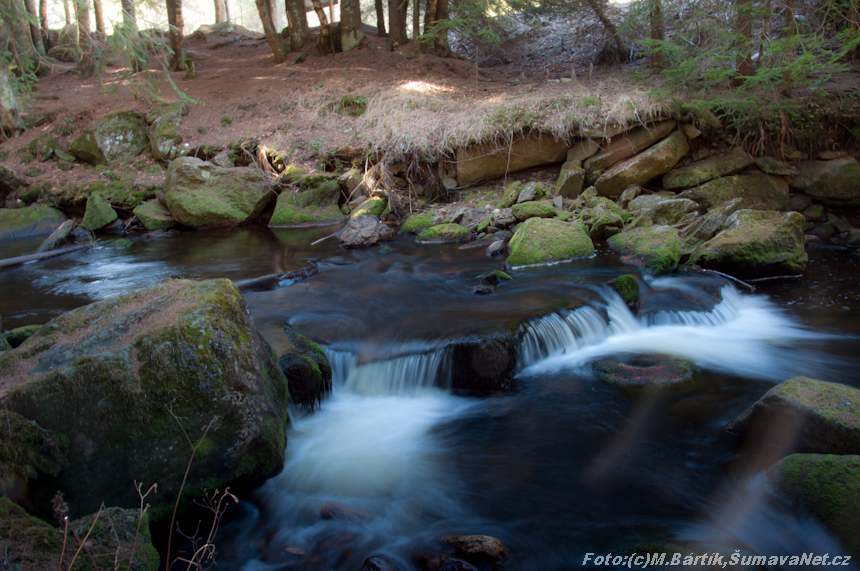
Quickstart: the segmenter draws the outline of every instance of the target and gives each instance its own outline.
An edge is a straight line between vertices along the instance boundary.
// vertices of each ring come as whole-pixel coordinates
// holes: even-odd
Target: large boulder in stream
[[[458,339],[447,346],[451,362],[451,389],[472,395],[481,396],[509,389],[512,385],[516,367],[517,343],[512,335],[504,333],[483,335],[474,335]]]
[[[594,253],[594,245],[585,228],[581,223],[569,223],[557,219],[529,218],[517,230],[509,244],[511,253],[507,260],[510,265],[516,267],[568,261],[575,258],[590,256]]]
[[[737,198],[742,199],[742,208],[769,211],[787,211],[790,207],[789,184],[782,178],[758,172],[751,172],[716,179],[690,190],[685,191],[678,196],[682,198],[688,198],[696,202],[705,210],[709,210],[724,202]]]
[[[67,217],[61,211],[51,207],[34,205],[23,208],[11,209],[0,209],[0,241],[26,238],[32,236],[45,235],[50,234],[66,221]]]
[[[738,210],[729,216],[718,234],[698,247],[690,257],[689,263],[724,272],[739,278],[754,278],[781,275],[796,275],[804,272],[808,258],[804,246],[803,225],[805,220],[800,213],[751,210]]]
[[[221,279],[204,281],[168,280],[155,287],[94,303],[56,317],[16,349],[0,354],[0,409],[16,414],[61,437],[66,448],[65,467],[56,479],[31,481],[31,494],[48,502],[56,490],[62,489],[74,515],[94,512],[100,504],[133,507],[141,502],[133,482],[158,483],[158,495],[147,498],[155,521],[171,513],[192,451],[183,433],[196,443],[206,434],[196,453],[182,497],[187,503],[200,498],[205,490],[259,485],[282,468],[286,443],[287,383],[273,352],[255,329],[242,294],[230,280]]]
[[[828,206],[834,207],[853,208],[860,207],[860,166],[854,158],[844,158],[830,161],[803,161],[799,165],[800,176],[793,178],[789,182],[792,189],[801,191]]]
[[[644,265],[655,275],[671,272],[676,268],[680,258],[681,245],[678,230],[668,226],[656,226],[632,229],[609,238],[609,243],[612,248],[627,255],[625,261],[630,261]]]
[[[179,223],[196,228],[233,227],[250,221],[262,212],[274,195],[262,175],[254,168],[224,168],[193,157],[181,157],[171,162],[167,172],[165,195],[167,207]]]
[[[71,144],[70,151],[78,160],[95,165],[110,165],[136,156],[146,149],[149,143],[146,123],[143,117],[134,112],[124,111],[109,115],[94,125],[88,128],[76,139]]]
[[[860,454],[860,390],[846,385],[815,380],[804,377],[796,377],[781,383],[769,391],[727,427],[729,431],[754,438],[765,439],[772,445],[787,451],[813,452],[823,454]]]
[[[282,192],[278,197],[274,212],[268,224],[269,228],[289,228],[323,226],[338,224],[344,220],[344,215],[337,206],[341,190],[336,180],[324,179],[318,180],[314,177],[306,177],[307,183],[300,181],[300,190],[295,193],[288,191]]]
[[[775,494],[791,504],[814,516],[836,537],[845,549],[856,557],[860,556],[860,475],[860,455],[793,454],[783,459],[766,472],[766,480]]]
[[[376,217],[371,215],[364,215],[353,218],[351,218],[341,233],[340,238],[341,245],[346,248],[364,248],[372,246],[378,243],[390,241],[395,238],[395,232]]]

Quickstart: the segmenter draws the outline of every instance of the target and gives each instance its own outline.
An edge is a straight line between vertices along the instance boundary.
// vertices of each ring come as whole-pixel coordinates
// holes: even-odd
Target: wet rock
[[[629,255],[634,261],[644,264],[655,276],[673,271],[677,266],[680,259],[680,240],[678,231],[668,226],[656,226],[654,227],[638,228],[621,233],[610,238],[609,243],[613,249]]]
[[[798,166],[801,175],[790,179],[789,184],[793,190],[798,190],[821,202],[826,206],[853,208],[860,207],[860,192],[856,189],[860,188],[860,166],[854,158],[844,158],[830,161],[802,161]]]
[[[49,497],[60,488],[75,513],[93,513],[102,502],[111,505],[139,505],[134,481],[158,482],[159,495],[148,497],[153,521],[170,515],[188,463],[189,448],[182,430],[170,411],[180,418],[184,430],[196,439],[210,426],[186,481],[182,497],[187,504],[200,499],[204,491],[230,485],[234,491],[259,484],[282,469],[286,439],[286,381],[271,349],[258,334],[239,290],[227,279],[203,281],[167,280],[155,287],[94,303],[56,317],[17,348],[0,355],[0,371],[7,371],[0,394],[0,408],[35,421],[39,427],[65,435],[68,443],[67,466],[54,481],[37,480],[30,488]]]
[[[699,245],[713,238],[724,225],[729,216],[741,208],[742,200],[737,198],[720,205],[704,215],[682,231],[681,238],[681,248],[682,254],[689,256]]]
[[[700,245],[690,257],[689,263],[724,272],[739,278],[753,278],[778,275],[796,275],[804,272],[808,258],[804,248],[803,229],[803,217],[795,212],[773,212],[753,210],[739,210],[730,215],[719,233],[712,239]]]
[[[618,198],[624,190],[633,184],[643,185],[671,170],[689,150],[689,145],[685,135],[679,131],[675,131],[659,143],[630,159],[616,165],[603,172],[594,184],[600,195],[612,198]]]
[[[423,571],[478,571],[477,567],[461,559],[448,555],[440,553],[432,553],[428,554],[416,554],[412,558],[417,567]]]
[[[18,239],[34,236],[51,234],[68,219],[61,211],[51,207],[34,205],[22,208],[8,209],[0,209],[0,241]]]
[[[473,294],[478,295],[487,295],[495,292],[497,288],[493,285],[482,284],[473,287],[472,290]]]
[[[424,214],[414,214],[409,217],[402,226],[400,231],[403,233],[417,234],[432,226],[432,222],[434,217],[434,213],[426,213]]]
[[[76,139],[71,144],[70,151],[79,160],[95,165],[107,165],[112,164],[135,157],[147,148],[149,144],[146,121],[141,116],[133,112],[124,111],[109,115],[94,125],[88,128]]]
[[[346,248],[365,248],[379,243],[393,240],[395,237],[395,232],[374,216],[366,215],[351,218],[342,232],[340,236],[341,245]]]
[[[6,334],[6,340],[12,348],[16,348],[22,344],[30,337],[41,329],[43,325],[29,325],[25,326],[19,327],[10,331]]]
[[[665,138],[671,133],[676,125],[676,121],[666,121],[649,126],[635,129],[620,137],[614,138],[605,148],[586,160],[583,164],[586,174],[586,184],[592,184],[606,171],[612,166],[633,156]],[[617,192],[619,195],[622,189]]]
[[[509,333],[495,333],[497,334],[477,335],[460,338],[448,345],[451,367],[451,389],[473,395],[485,395],[511,388],[516,370],[516,340]]]
[[[789,186],[782,178],[772,176],[757,172],[751,172],[743,174],[730,176],[711,181],[697,188],[685,191],[678,196],[682,198],[688,198],[695,201],[707,211],[718,205],[734,198],[741,198],[743,208],[749,209],[775,211],[788,211],[790,203]]]
[[[486,257],[492,257],[503,253],[507,245],[507,242],[503,240],[499,240],[493,242],[487,249],[485,253]]]
[[[439,541],[454,549],[456,555],[472,563],[479,564],[485,562],[495,562],[505,558],[508,554],[507,550],[503,542],[496,538],[484,535],[458,535],[439,538]]]
[[[478,276],[481,280],[483,284],[495,286],[499,284],[501,280],[502,281],[512,280],[512,277],[508,274],[500,270],[495,270]]]
[[[631,363],[604,360],[593,363],[593,369],[599,379],[613,385],[626,387],[643,386],[664,386],[677,384],[692,379],[693,371],[691,364],[685,361],[677,360],[669,360],[657,357],[640,356]]]
[[[555,208],[550,201],[541,200],[543,201],[534,201],[515,204],[512,208],[512,213],[519,222],[527,219],[536,217],[541,218],[552,218],[556,216],[556,212]]]
[[[75,222],[72,220],[67,220],[61,224],[59,228],[49,235],[49,237],[44,240],[37,249],[35,253],[39,253],[52,250],[61,244],[67,241],[69,235],[75,226]]]
[[[732,432],[776,441],[778,447],[787,451],[796,451],[826,454],[860,454],[860,390],[846,385],[815,380],[804,377],[796,377],[780,384],[770,390],[726,428]],[[773,427],[781,427],[777,432]]]
[[[250,221],[260,214],[273,197],[267,182],[255,168],[222,168],[193,157],[180,157],[170,163],[167,173],[165,195],[166,205],[179,223],[195,228],[233,227]]]
[[[311,410],[322,401],[324,396],[331,391],[331,370],[329,366],[326,372],[310,357],[300,354],[287,354],[280,357],[278,362],[281,369],[288,380],[288,386],[291,399],[295,404]]]
[[[456,224],[443,224],[431,227],[418,234],[417,241],[424,244],[443,243],[460,242],[474,239],[474,233],[467,228]]]
[[[790,197],[790,209],[798,212],[802,212],[813,204],[812,199],[804,193],[796,193]]]
[[[283,191],[278,197],[274,212],[268,224],[269,228],[289,228],[332,225],[341,223],[344,219],[344,215],[338,207],[338,201],[341,193],[340,186],[335,180],[323,177],[306,177],[299,182],[300,188],[298,192]],[[383,199],[370,199],[378,201]],[[353,212],[353,218],[357,217]]]
[[[485,248],[493,245],[493,244],[501,241],[504,245],[512,237],[512,233],[508,231],[500,231],[495,233],[486,235],[472,242],[464,243],[458,248],[462,250],[468,249]]]
[[[181,127],[181,118],[188,114],[190,108],[188,103],[184,101],[179,101],[173,103],[160,105],[146,116],[146,121],[150,125],[148,131],[150,150],[153,158],[159,161],[165,161],[169,158],[171,151],[182,142]]]
[[[624,274],[611,280],[608,284],[621,298],[627,305],[635,307],[639,298],[639,283],[636,277],[630,274]]]
[[[565,261],[575,258],[589,256],[594,253],[594,246],[583,225],[579,223],[570,223],[559,220],[536,218],[529,218],[517,230],[509,244],[511,252],[507,262],[514,267]]]
[[[458,149],[456,153],[457,180],[459,187],[481,180],[490,180],[531,167],[563,161],[568,153],[564,141],[548,136],[528,135],[513,142],[512,145],[499,148],[495,145],[479,145],[463,149]]]
[[[98,230],[107,226],[118,218],[118,215],[108,202],[102,197],[100,193],[94,193],[87,199],[85,215],[81,224],[86,229],[92,231]]]
[[[585,179],[585,172],[579,160],[565,162],[562,168],[557,183],[557,189],[560,197],[573,199],[577,198],[582,191]]]
[[[860,455],[843,456],[812,454],[793,454],[783,459],[766,472],[766,478],[771,488],[777,496],[811,514],[829,530],[849,553],[860,553],[860,536],[857,532],[860,527]]]
[[[141,222],[147,230],[167,229],[175,225],[176,220],[167,208],[158,199],[153,199],[142,204],[136,207],[133,212]]]
[[[664,175],[662,180],[663,188],[667,190],[681,190],[697,186],[714,179],[734,174],[753,164],[753,158],[743,150],[736,149],[731,152],[694,163]]]
[[[757,167],[764,172],[771,175],[791,177],[798,176],[800,173],[798,169],[775,158],[767,156],[756,157],[754,161]]]
[[[360,571],[396,571],[396,567],[389,562],[384,558],[380,556],[371,556],[365,560]]]
[[[364,513],[347,507],[332,503],[330,503],[323,506],[320,510],[320,516],[322,519],[354,523],[362,523],[370,519],[368,515]]]

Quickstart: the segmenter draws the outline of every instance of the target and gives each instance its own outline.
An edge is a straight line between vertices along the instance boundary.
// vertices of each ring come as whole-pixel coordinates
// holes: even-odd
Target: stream
[[[723,278],[693,274],[652,278],[600,247],[592,259],[516,271],[489,296],[473,295],[480,274],[500,268],[502,261],[451,245],[416,245],[411,237],[400,237],[388,247],[346,252],[332,240],[309,246],[333,228],[287,231],[247,228],[183,233],[177,237],[88,250],[0,272],[0,311],[5,329],[46,321],[66,310],[176,277],[246,279],[315,265],[320,272],[304,281],[244,293],[256,324],[267,339],[275,339],[283,322],[322,344],[332,364],[334,391],[313,414],[293,411],[284,470],[234,508],[219,540],[218,569],[253,571],[300,569],[358,570],[367,556],[381,555],[399,569],[412,569],[411,554],[438,549],[434,538],[449,534],[486,534],[502,539],[511,554],[504,567],[516,570],[563,570],[582,566],[583,556],[636,545],[664,551],[667,543],[697,544],[703,551],[767,555],[838,554],[841,548],[821,525],[769,496],[760,474],[775,460],[767,451],[743,448],[722,429],[776,383],[799,375],[860,386],[860,296],[856,278],[860,256],[848,251],[812,250],[804,279],[763,282],[753,294],[741,292]],[[449,391],[447,344],[455,338],[519,326],[519,370],[511,393],[474,399]],[[604,383],[593,374],[593,362],[664,354],[694,363],[693,380],[661,389],[626,389]],[[635,316],[604,283],[623,273],[638,275],[642,287],[639,313]],[[320,520],[320,507],[332,503],[367,515],[359,521]],[[7,257],[34,249],[39,241],[2,244],[0,256]]]

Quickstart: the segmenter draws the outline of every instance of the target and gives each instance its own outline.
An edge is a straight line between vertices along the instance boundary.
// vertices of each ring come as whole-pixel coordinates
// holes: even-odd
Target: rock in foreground
[[[680,258],[680,240],[678,231],[668,226],[656,226],[635,229],[612,236],[609,240],[610,245],[615,249],[631,256],[635,261],[643,263],[655,276],[672,271],[676,268]]]
[[[576,223],[572,224],[555,219],[531,218],[523,223],[514,235],[509,244],[511,253],[507,260],[510,265],[515,267],[567,261],[575,258],[589,256],[594,253],[594,246],[583,225]]]

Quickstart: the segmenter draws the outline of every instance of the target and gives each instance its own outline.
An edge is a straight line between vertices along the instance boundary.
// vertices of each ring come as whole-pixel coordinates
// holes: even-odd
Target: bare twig
[[[135,480],[135,484],[140,498],[140,508],[136,530],[129,558],[129,566],[131,566],[136,548],[137,541],[139,534],[141,523],[144,515],[150,506],[147,502],[144,507],[144,499],[152,492],[157,493],[157,483],[154,483],[145,494],[141,492],[142,488],[142,484],[138,484]]]
[[[80,540],[73,527],[72,532],[73,534],[79,542],[79,546],[69,565],[69,571],[71,571],[76,560],[81,550],[84,550],[94,563],[95,559],[86,547],[86,542],[95,527],[104,508],[104,503],[101,504],[93,522],[89,528],[83,540]]]

